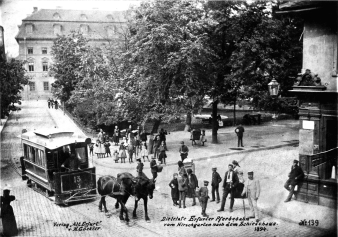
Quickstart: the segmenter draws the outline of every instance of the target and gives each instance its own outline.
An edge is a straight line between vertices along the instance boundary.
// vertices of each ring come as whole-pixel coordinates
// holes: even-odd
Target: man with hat
[[[234,169],[233,169],[235,173],[236,171],[236,174],[238,174],[240,169],[238,168],[240,167],[238,162],[235,160],[232,161],[232,162]]]
[[[221,202],[220,201],[219,188],[219,183],[221,183],[222,179],[217,171],[216,172],[217,168],[215,167],[213,167],[212,170],[213,174],[212,172],[212,180],[211,184],[212,188],[212,200],[209,202],[214,202],[215,200],[215,193],[216,191],[217,199],[217,203]]]
[[[180,154],[182,162],[187,158],[189,150],[187,146],[183,144],[185,143],[182,141],[181,141],[180,145],[181,143],[181,145],[179,149]]]
[[[208,189],[207,187],[209,182],[208,181],[204,181],[204,187],[201,187],[198,192],[198,194],[202,209],[202,213],[201,213],[204,217],[208,217],[207,213],[206,215],[207,202],[209,197],[208,194]]]
[[[223,195],[222,200],[221,207],[218,211],[217,209],[218,212],[224,211],[224,208],[227,196],[229,195],[227,194],[231,194],[230,208],[230,212],[234,211],[233,210],[234,200],[234,192],[238,183],[238,177],[236,173],[236,172],[233,171],[233,165],[231,164],[228,165],[228,170],[225,174],[223,185]]]
[[[157,175],[157,168],[156,159],[152,154],[150,165],[151,171],[153,178],[154,179],[156,179]]]
[[[255,218],[257,222],[258,220],[259,222],[259,211],[257,205],[257,201],[260,195],[260,185],[259,180],[254,179],[253,174],[254,174],[252,170],[251,172],[248,172],[248,179],[246,185],[243,190],[242,192],[242,196],[245,196],[243,195],[247,194],[247,196],[251,212],[251,216],[250,214],[249,218]]]
[[[245,131],[243,126],[240,124],[235,130],[236,135],[237,133],[238,139],[238,147],[244,147],[243,144],[243,135],[244,131]]]
[[[302,180],[304,177],[304,173],[300,166],[298,166],[298,160],[294,160],[293,164],[291,168],[291,172],[289,174],[289,178],[286,182],[284,186],[284,188],[288,190],[289,192],[289,194],[287,198],[284,202],[288,202],[291,200],[292,196],[294,193],[295,186],[299,184]]]
[[[71,154],[69,158],[67,158],[65,162],[61,165],[61,167],[66,168],[69,170],[67,171],[71,171],[80,169],[80,158],[76,157],[76,155],[75,154]]]

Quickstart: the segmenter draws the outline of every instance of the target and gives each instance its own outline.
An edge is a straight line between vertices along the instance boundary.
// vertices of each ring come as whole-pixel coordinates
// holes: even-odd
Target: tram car
[[[55,201],[56,204],[68,205],[69,203],[93,199],[96,197],[96,180],[95,167],[89,167],[88,152],[88,146],[91,142],[89,138],[82,137],[69,131],[63,131],[56,129],[48,129],[44,130],[35,130],[31,132],[25,132],[20,136],[23,148],[23,157],[21,157],[21,166],[23,179],[28,179],[27,184],[35,190],[41,192],[49,198]],[[68,158],[68,159],[76,157],[78,169],[72,169],[62,166]],[[68,164],[73,161],[65,163]]]

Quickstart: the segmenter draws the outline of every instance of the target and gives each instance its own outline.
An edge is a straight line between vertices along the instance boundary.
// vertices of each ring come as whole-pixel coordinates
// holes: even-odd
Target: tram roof
[[[77,142],[77,143],[81,142],[85,142],[86,139],[87,138],[79,134],[75,134],[73,131],[69,131],[57,129],[52,128],[54,129],[39,129],[32,131],[24,133],[18,137],[22,139],[45,147],[52,150],[67,145]]]

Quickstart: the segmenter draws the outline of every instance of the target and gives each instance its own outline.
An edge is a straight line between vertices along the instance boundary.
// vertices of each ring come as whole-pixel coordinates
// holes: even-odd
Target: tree
[[[1,118],[8,115],[11,110],[14,111],[19,109],[15,105],[15,103],[21,104],[21,97],[20,93],[23,89],[23,85],[27,85],[29,81],[29,77],[25,76],[26,71],[24,68],[24,63],[25,62],[13,59],[6,61],[0,61],[0,77],[1,99],[0,103],[1,109]]]
[[[75,88],[78,82],[82,81],[83,78],[80,72],[81,70],[81,58],[84,53],[88,51],[87,40],[81,33],[76,32],[72,32],[68,35],[60,35],[56,38],[52,47],[53,63],[50,69],[51,73],[54,75],[55,81],[52,85],[54,89],[54,95],[58,98],[65,102],[69,100],[72,92]]]
[[[211,33],[210,40],[210,47],[212,47],[216,55],[214,63],[215,67],[212,83],[208,94],[213,100],[213,127],[212,142],[217,144],[217,123],[216,119],[217,111],[217,105],[220,101],[225,104],[231,103],[235,104],[238,97],[250,97],[259,96],[267,93],[267,75],[273,76],[281,80],[287,77],[294,69],[289,65],[296,62],[298,67],[301,53],[301,47],[296,36],[298,32],[302,33],[299,25],[299,21],[278,17],[273,13],[278,7],[278,3],[268,2],[254,2],[250,4],[243,2],[215,2],[206,3],[208,11],[208,16],[214,19],[218,23]]]
[[[179,116],[183,109],[186,112],[188,103],[178,103],[185,99],[189,99],[195,96],[195,100],[206,91],[205,82],[208,78],[210,67],[210,51],[207,41],[207,37],[206,30],[213,24],[212,20],[205,17],[205,12],[200,2],[192,1],[157,1],[141,3],[141,6],[134,11],[134,17],[129,26],[131,33],[130,46],[125,54],[124,66],[127,72],[124,82],[123,103],[126,113],[135,115],[131,101],[137,102],[143,104],[138,108],[142,108],[141,113],[137,113],[138,120],[143,121],[150,119],[155,119],[153,132],[157,131],[160,121],[173,119]],[[195,106],[200,107],[202,103],[190,103],[190,107]]]

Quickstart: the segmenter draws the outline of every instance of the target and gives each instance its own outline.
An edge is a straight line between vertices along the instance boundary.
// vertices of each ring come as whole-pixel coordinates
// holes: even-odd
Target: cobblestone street
[[[115,199],[107,198],[107,207],[110,213],[99,212],[98,207],[99,200],[67,206],[59,206],[41,194],[27,187],[25,181],[21,180],[19,166],[19,158],[22,154],[21,143],[17,136],[21,134],[22,129],[46,128],[55,127],[70,129],[76,132],[81,132],[70,119],[59,110],[48,109],[46,101],[24,101],[21,106],[22,110],[11,114],[1,134],[1,185],[8,182],[13,188],[11,194],[16,196],[17,200],[12,203],[19,230],[19,236],[169,236],[334,236],[331,231],[336,222],[336,211],[328,208],[293,201],[287,204],[283,202],[287,194],[283,187],[293,160],[297,155],[298,150],[297,143],[297,121],[282,121],[261,126],[254,126],[246,128],[245,149],[241,151],[228,149],[234,147],[235,139],[232,128],[224,128],[219,130],[221,144],[208,144],[204,147],[193,148],[189,143],[189,134],[182,132],[171,133],[168,137],[168,163],[163,172],[159,174],[153,199],[148,202],[148,212],[151,222],[145,221],[142,201],[140,201],[137,213],[138,218],[127,223],[119,220],[119,209],[114,209]],[[173,173],[177,172],[178,151],[177,136],[189,145],[190,152],[189,157],[194,159],[196,171],[200,187],[203,180],[211,180],[211,166],[216,165],[222,179],[228,163],[237,159],[246,177],[247,172],[253,170],[257,179],[261,181],[261,194],[258,205],[262,212],[262,219],[258,224],[270,223],[274,226],[266,226],[265,231],[255,231],[255,225],[245,226],[226,226],[229,222],[240,224],[240,221],[221,221],[225,226],[215,226],[207,227],[165,226],[165,224],[191,224],[191,216],[201,217],[201,209],[199,205],[192,207],[192,200],[187,198],[187,209],[173,207],[168,184]],[[114,175],[126,171],[136,175],[136,164],[114,164],[112,158],[98,159],[94,156],[93,160],[96,167],[97,179],[102,175]],[[208,203],[207,213],[215,220],[219,217],[244,217],[243,200],[235,199],[234,212],[229,213],[229,200],[226,201],[225,212],[216,212],[220,205],[215,203]],[[75,231],[59,224],[71,225],[75,222],[98,223],[99,230]],[[298,224],[307,212],[307,208],[317,215],[304,217],[308,219],[319,219],[319,227],[302,226]],[[131,218],[134,205],[134,199],[132,196],[126,204]],[[160,221],[165,217],[183,217],[188,218],[184,221]],[[151,178],[148,162],[145,162],[145,174]],[[200,224],[213,224],[217,221],[201,221],[193,223]],[[247,200],[245,200],[245,211],[248,216],[249,208]],[[209,197],[211,189],[209,184]],[[210,130],[208,140],[210,141]]]

